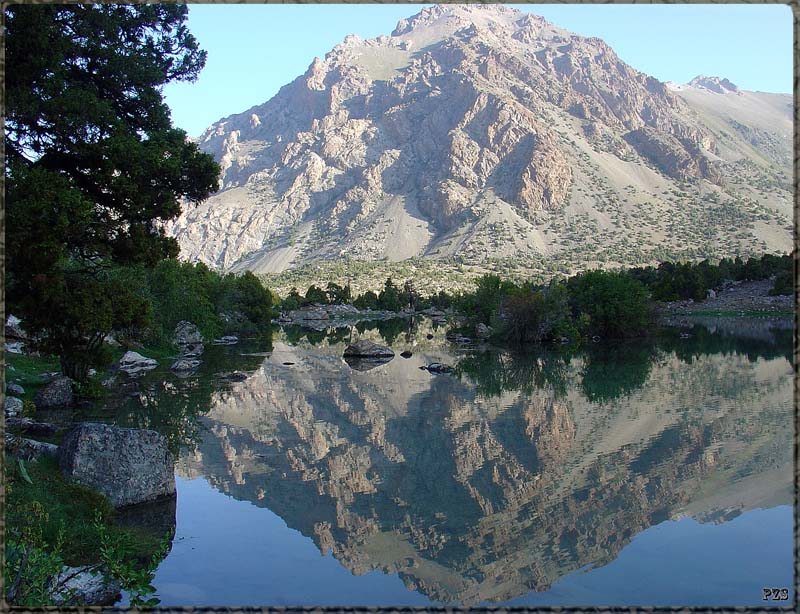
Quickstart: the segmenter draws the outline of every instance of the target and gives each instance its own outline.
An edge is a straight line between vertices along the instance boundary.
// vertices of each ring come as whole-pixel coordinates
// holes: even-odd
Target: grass
[[[31,482],[25,480],[18,462],[10,459],[6,464],[6,527],[8,531],[30,531],[32,522],[39,522],[43,540],[46,544],[55,545],[59,529],[64,526],[65,538],[62,555],[66,564],[71,565],[93,564],[99,562],[99,535],[93,523],[96,510],[100,510],[104,519],[113,521],[114,509],[104,496],[92,490],[65,479],[55,459],[44,457],[34,461],[23,464]],[[149,558],[156,549],[162,536],[151,535],[141,530],[114,526],[112,521],[109,531],[112,537],[121,538],[127,533],[135,547],[134,557],[144,559]],[[32,513],[38,503],[45,512],[44,516]]]
[[[41,373],[59,371],[60,367],[59,358],[52,356],[35,356],[5,352],[6,383],[15,383],[21,385],[26,392],[20,398],[32,401],[38,389],[42,387],[47,381],[45,378],[41,377]]]

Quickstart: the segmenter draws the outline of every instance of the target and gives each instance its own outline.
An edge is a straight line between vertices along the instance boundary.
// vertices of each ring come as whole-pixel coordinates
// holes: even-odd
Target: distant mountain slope
[[[602,40],[577,36],[534,16],[500,5],[447,5],[428,8],[400,23],[392,34],[365,41],[351,35],[266,103],[213,124],[199,139],[202,149],[215,155],[224,170],[219,192],[201,206],[189,209],[166,229],[180,240],[183,257],[224,269],[278,272],[323,260],[395,261],[419,257],[475,263],[506,261],[512,267],[576,269],[601,264],[633,264],[665,258],[716,256],[791,250],[792,97],[742,91],[726,80],[703,76],[684,86],[669,86],[626,65]]]

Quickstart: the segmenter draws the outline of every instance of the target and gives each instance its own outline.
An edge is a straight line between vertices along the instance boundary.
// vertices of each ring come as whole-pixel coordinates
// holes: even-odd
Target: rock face
[[[168,449],[166,439],[155,431],[119,428],[99,423],[81,423],[66,436],[60,448],[59,460],[62,470],[66,476],[86,486],[97,490],[107,497],[116,508],[149,501],[175,493],[174,462]]]
[[[728,232],[720,217],[703,213],[709,206],[702,197],[711,193],[756,223],[759,215],[725,185],[739,180],[748,195],[756,197],[744,176],[758,175],[772,185],[769,200],[777,211],[769,223],[749,230],[752,237],[791,249],[791,151],[792,98],[749,93],[725,97],[727,107],[715,101],[734,86],[723,79],[713,88],[707,78],[676,90],[626,65],[603,40],[575,35],[533,15],[497,4],[436,6],[400,22],[392,35],[366,40],[350,36],[269,101],[211,125],[199,139],[200,148],[214,155],[223,168],[219,192],[165,227],[179,241],[183,256],[224,269],[274,272],[321,260],[347,258],[362,260],[463,257],[477,263],[493,258],[544,258],[575,263],[595,260],[594,250],[574,250],[583,237],[597,241],[597,251],[613,242],[622,259],[629,226],[642,232],[638,243],[644,252],[679,248],[663,237],[659,224],[676,223],[676,237],[701,223],[720,233]],[[681,181],[692,185],[684,200],[674,201],[672,192],[687,192]],[[768,145],[776,165],[761,157]]]
[[[34,399],[34,403],[38,409],[72,406],[74,400],[72,389],[72,381],[66,377],[58,377],[39,390]]]
[[[387,347],[375,343],[365,339],[363,339],[347,346],[344,351],[344,357],[367,358],[390,358],[394,356],[394,351]]]
[[[119,366],[120,370],[126,373],[130,376],[135,377],[143,374],[147,371],[157,368],[158,362],[154,359],[147,358],[133,351],[127,351],[120,360]]]

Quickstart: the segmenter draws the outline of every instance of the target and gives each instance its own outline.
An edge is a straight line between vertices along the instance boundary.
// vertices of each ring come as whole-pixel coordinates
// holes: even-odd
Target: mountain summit
[[[536,16],[501,5],[444,5],[431,7],[399,22],[391,35],[364,40],[352,34],[266,103],[214,123],[200,138],[200,147],[218,158],[223,170],[219,193],[166,227],[180,242],[183,256],[224,269],[277,272],[315,261],[344,259],[395,261],[415,257],[450,259],[468,263],[507,262],[513,266],[563,270],[605,263],[632,264],[667,257],[707,256],[791,249],[791,97],[740,91],[720,106],[709,98],[719,96],[706,77],[675,89],[626,65],[602,39],[579,37]],[[713,82],[727,91],[739,90],[726,80]]]

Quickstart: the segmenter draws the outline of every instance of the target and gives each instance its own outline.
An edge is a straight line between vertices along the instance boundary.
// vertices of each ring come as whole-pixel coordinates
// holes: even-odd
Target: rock
[[[54,444],[15,436],[7,432],[5,434],[5,451],[8,456],[12,456],[26,460],[31,461],[43,456],[58,457],[59,451],[59,447]]]
[[[200,366],[201,362],[199,359],[191,358],[178,358],[171,366],[171,370],[179,372],[193,372]]]
[[[24,388],[18,384],[12,383],[6,384],[6,390],[7,394],[12,395],[18,396],[24,394]]]
[[[24,354],[24,348],[25,344],[21,341],[15,341],[13,342],[5,342],[5,351],[10,353],[19,354]]]
[[[38,422],[26,417],[18,418],[11,417],[6,419],[5,425],[7,430],[11,430],[18,431],[27,435],[49,437],[64,429],[62,427],[48,423]]]
[[[99,423],[83,422],[66,435],[60,448],[59,463],[66,477],[98,491],[107,497],[116,508],[153,500],[175,493],[174,463],[164,436],[151,430],[121,428]]]
[[[5,333],[5,340],[10,338],[24,341],[29,339],[28,335],[21,326],[21,320],[12,314],[9,314],[6,321],[4,333]]]
[[[365,339],[363,339],[347,346],[344,351],[344,357],[360,357],[364,358],[393,357],[395,353],[389,348]]]
[[[407,359],[413,356],[412,352],[411,352],[407,350],[400,354],[400,356],[406,359]]]
[[[288,315],[294,320],[329,320],[329,314],[323,309],[304,309],[292,311]]]
[[[119,366],[120,370],[133,377],[141,375],[147,371],[157,368],[158,362],[154,359],[147,358],[133,351],[127,351],[120,360]]]
[[[57,606],[66,605],[85,605],[108,606],[112,605],[121,598],[121,587],[119,582],[100,573],[92,573],[93,566],[75,567],[65,567],[54,583],[58,588],[51,596],[53,604]]]
[[[430,363],[426,368],[429,372],[434,373],[441,373],[443,374],[448,373],[452,373],[454,369],[450,366],[442,363]]]
[[[717,296],[716,292],[712,289],[709,289],[707,293],[707,299],[715,299]]]
[[[213,342],[214,345],[233,345],[238,343],[239,341],[238,337],[233,335],[229,336],[224,336],[218,339],[215,339]]]
[[[34,401],[35,406],[39,409],[61,407],[69,407],[73,405],[74,400],[72,388],[72,380],[66,377],[58,377],[39,390],[35,396]]]
[[[180,357],[187,358],[195,358],[199,356],[204,352],[203,337],[197,326],[190,322],[186,321],[180,321],[176,327],[173,342],[178,348],[180,352]]]
[[[109,346],[115,347],[119,347],[121,345],[115,338],[112,334],[107,334],[104,340]]]
[[[490,337],[492,333],[492,329],[484,323],[478,323],[475,328],[475,336],[480,339],[486,339]]]
[[[6,417],[11,417],[15,416],[19,414],[23,411],[24,404],[22,400],[16,397],[12,396],[6,396],[4,403],[4,413]]]

